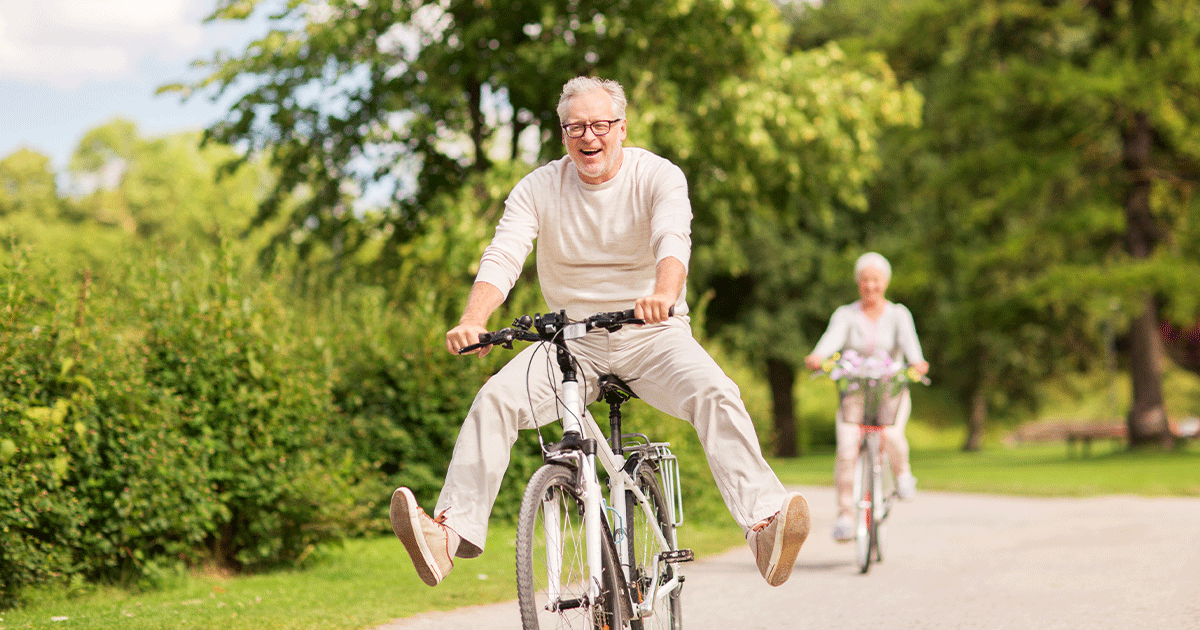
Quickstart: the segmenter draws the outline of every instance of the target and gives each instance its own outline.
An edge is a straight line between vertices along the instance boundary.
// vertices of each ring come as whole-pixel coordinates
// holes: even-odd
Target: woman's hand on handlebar
[[[675,299],[664,295],[653,294],[637,300],[634,311],[636,317],[643,320],[647,324],[654,324],[663,322],[670,318],[673,313]]]
[[[453,354],[459,354],[459,350],[465,347],[479,342],[481,334],[489,332],[485,326],[461,323],[446,333],[446,344],[449,351]],[[489,344],[468,353],[483,357],[492,350]]]
[[[807,368],[811,370],[815,370],[820,369],[821,365],[823,361],[822,358],[815,354],[809,354],[805,359],[805,364]]]

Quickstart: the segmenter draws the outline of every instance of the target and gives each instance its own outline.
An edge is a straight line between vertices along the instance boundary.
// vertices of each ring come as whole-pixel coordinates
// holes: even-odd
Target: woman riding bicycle
[[[885,300],[884,295],[891,277],[891,265],[881,254],[872,252],[861,255],[855,264],[855,276],[861,300],[837,308],[831,318],[830,323],[811,354],[805,358],[806,367],[814,370],[836,352],[852,350],[861,355],[886,354],[893,360],[905,359],[922,377],[928,372],[929,364],[923,357],[912,316],[905,306]],[[858,450],[863,411],[860,398],[843,397],[838,413],[836,425],[836,453],[834,475],[838,513],[833,532],[834,538],[839,541],[854,540],[853,501],[853,472]],[[916,479],[912,474],[909,462],[909,448],[904,432],[911,409],[909,392],[905,389],[900,392],[895,420],[885,430],[885,442],[897,483],[897,493],[902,500],[915,497]]]

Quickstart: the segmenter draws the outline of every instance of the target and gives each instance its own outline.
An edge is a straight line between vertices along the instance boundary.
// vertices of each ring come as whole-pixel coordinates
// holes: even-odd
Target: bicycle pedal
[[[662,552],[661,556],[663,561],[674,564],[693,561],[695,558],[692,550],[688,549],[677,549],[679,550],[674,550]]]

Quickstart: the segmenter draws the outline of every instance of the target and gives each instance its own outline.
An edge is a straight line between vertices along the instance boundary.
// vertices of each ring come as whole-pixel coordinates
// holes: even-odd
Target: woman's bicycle
[[[834,354],[821,368],[837,383],[842,401],[849,397],[861,397],[863,411],[858,452],[854,474],[855,535],[856,559],[860,573],[867,573],[873,560],[881,563],[886,539],[886,522],[894,502],[898,499],[896,480],[886,451],[884,430],[894,422],[900,395],[910,382],[929,384],[928,379],[882,355],[862,357],[853,351]]]
[[[607,441],[586,408],[578,378],[578,366],[566,343],[599,328],[612,332],[624,326],[645,324],[630,311],[599,313],[580,321],[569,321],[564,312],[518,317],[510,327],[480,335],[480,342],[460,349],[461,354],[496,344],[511,349],[513,340],[544,343],[553,348],[562,376],[558,399],[563,431],[559,442],[541,445],[544,463],[529,480],[519,512],[516,551],[518,599],[524,629],[571,628],[609,630],[620,628],[678,630],[682,627],[680,593],[684,578],[676,565],[694,559],[691,550],[677,548],[676,530],[683,522],[681,485],[677,461],[667,443],[652,443],[646,435],[621,432],[621,405],[637,395],[614,374],[599,377],[599,398],[609,405],[610,436]],[[607,475],[608,496],[606,501],[597,472],[597,459]]]

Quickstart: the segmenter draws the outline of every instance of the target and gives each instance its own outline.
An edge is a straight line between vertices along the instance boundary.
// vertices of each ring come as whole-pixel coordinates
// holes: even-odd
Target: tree
[[[900,27],[881,39],[901,77],[917,80],[927,97],[924,130],[904,140],[906,168],[896,170],[910,208],[927,225],[921,249],[937,285],[930,290],[942,369],[956,364],[954,386],[972,412],[972,429],[966,448],[977,448],[987,410],[1004,393],[1022,392],[1048,372],[1096,359],[1099,334],[1115,296],[1130,319],[1129,346],[1135,400],[1127,418],[1132,445],[1169,440],[1160,378],[1153,351],[1159,319],[1170,312],[1177,322],[1194,322],[1197,301],[1183,279],[1200,273],[1187,226],[1196,209],[1191,191],[1197,180],[1195,143],[1200,75],[1190,57],[1200,31],[1200,14],[1185,2],[1042,2],[1007,0],[996,2],[915,3]]]
[[[10,221],[18,214],[24,214],[42,221],[57,219],[60,212],[61,204],[53,168],[49,157],[28,149],[21,149],[0,160],[0,216]]]
[[[1197,210],[1190,193],[1200,179],[1200,153],[1195,144],[1200,128],[1195,122],[1200,114],[1200,69],[1194,61],[1194,48],[1200,41],[1200,11],[1193,4],[1174,0],[1140,1],[1095,0],[1088,5],[1098,16],[1095,40],[1102,53],[1095,56],[1085,69],[1112,78],[1114,86],[1103,91],[1110,108],[1110,124],[1118,128],[1121,140],[1121,164],[1125,181],[1118,185],[1125,217],[1125,251],[1135,264],[1145,261],[1172,263],[1181,262],[1195,273],[1198,259],[1193,248],[1191,257],[1180,260],[1179,251],[1159,258],[1155,253],[1172,240],[1173,227]],[[1127,418],[1130,443],[1135,446],[1158,442],[1173,446],[1162,391],[1162,372],[1156,364],[1155,347],[1159,344],[1160,300],[1179,299],[1180,289],[1194,295],[1194,288],[1164,286],[1161,281],[1149,284],[1130,332],[1130,368],[1133,386],[1133,400]],[[1195,304],[1194,298],[1182,300]]]
[[[759,75],[726,82],[724,91],[699,103],[693,124],[705,132],[693,155],[678,158],[694,170],[692,194],[698,212],[694,240],[698,245],[693,268],[699,284],[713,286],[717,290],[706,319],[714,332],[761,366],[772,392],[775,432],[773,443],[777,456],[798,455],[804,436],[796,436],[793,391],[802,348],[811,347],[848,285],[846,273],[870,230],[866,192],[882,161],[878,139],[886,126],[916,123],[920,99],[912,88],[901,86],[879,54],[851,60],[835,45],[785,55],[781,22],[778,40],[765,42],[765,50],[778,50],[760,65]]]
[[[69,168],[76,187],[76,207],[83,216],[118,229],[134,239],[150,242],[215,247],[225,234],[244,232],[261,197],[260,191],[273,179],[260,163],[250,163],[218,180],[218,168],[237,156],[231,148],[214,143],[202,148],[200,132],[186,132],[155,138],[143,138],[132,121],[116,119],[87,132],[72,157]]]
[[[319,9],[297,2],[271,19],[278,27],[237,57],[217,57],[209,61],[210,75],[190,88],[220,94],[244,89],[226,121],[209,130],[213,138],[269,153],[284,174],[275,192],[306,188],[313,193],[286,222],[290,230],[307,224],[315,238],[351,252],[365,243],[354,234],[358,216],[344,212],[346,183],[356,192],[412,169],[411,183],[381,217],[361,217],[389,226],[389,242],[379,248],[378,268],[400,268],[403,243],[435,224],[433,200],[466,187],[471,178],[507,162],[532,163],[562,155],[555,108],[561,84],[577,74],[597,74],[623,82],[636,118],[630,127],[630,143],[652,149],[681,165],[692,184],[697,244],[713,238],[711,249],[697,247],[696,285],[724,264],[745,268],[745,256],[729,228],[752,216],[794,225],[828,219],[833,203],[858,203],[862,185],[878,161],[872,139],[879,125],[905,119],[914,109],[878,57],[860,65],[847,62],[836,47],[792,57],[785,55],[786,31],[774,4],[759,0],[726,3],[702,0],[681,3],[575,2],[507,2],[330,2]],[[221,4],[212,19],[243,19],[262,6],[246,2]],[[270,199],[259,211],[262,220],[279,210]],[[784,402],[780,427],[791,427],[790,404]],[[822,166],[801,168],[795,156],[804,155]],[[772,230],[747,226],[737,229],[766,235]],[[769,278],[773,271],[759,268],[755,273]],[[756,342],[746,348],[778,347]]]
[[[36,260],[44,257],[60,268],[80,270],[92,267],[101,257],[100,252],[111,250],[113,236],[101,227],[88,223],[80,224],[70,199],[60,193],[56,176],[49,157],[26,149],[22,149],[4,158],[0,165],[0,247],[39,255],[30,258]]]
[[[365,221],[388,231],[388,243],[378,249],[377,269],[395,268],[400,245],[428,229],[431,200],[469,185],[468,178],[509,160],[531,165],[563,154],[555,109],[561,85],[578,74],[596,74],[623,82],[645,129],[678,130],[680,115],[728,78],[746,76],[761,59],[763,21],[778,12],[767,0],[700,0],[669,4],[595,1],[451,0],[292,2],[268,17],[274,29],[235,56],[218,54],[206,63],[208,75],[191,85],[170,87],[186,94],[236,95],[227,119],[208,130],[208,138],[247,148],[246,157],[265,153],[282,176],[258,211],[258,224],[286,214],[274,242],[284,246],[297,232],[349,254],[364,244],[360,227]],[[220,3],[211,20],[239,20],[270,10],[259,0],[226,1]],[[354,198],[361,195],[384,200],[381,213],[353,211]],[[679,139],[633,132],[651,150],[674,145]],[[290,210],[282,206],[283,195],[304,191],[303,201]]]

